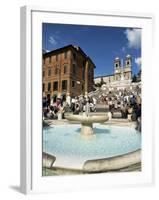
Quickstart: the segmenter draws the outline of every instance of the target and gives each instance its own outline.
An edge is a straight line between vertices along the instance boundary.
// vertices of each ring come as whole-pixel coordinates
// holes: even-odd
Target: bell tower
[[[124,76],[126,80],[131,80],[132,78],[132,57],[129,55],[127,55],[125,59],[124,75]]]
[[[116,57],[114,61],[114,77],[115,81],[119,81],[121,78],[121,62],[119,57]]]
[[[125,67],[127,67],[131,68],[132,64],[132,59],[130,55],[127,55],[125,61]]]

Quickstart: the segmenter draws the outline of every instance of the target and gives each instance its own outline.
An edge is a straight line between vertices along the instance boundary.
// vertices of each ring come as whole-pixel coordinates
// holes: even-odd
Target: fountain
[[[75,115],[71,114],[66,116],[65,118],[70,121],[77,121],[81,123],[81,137],[85,137],[84,138],[90,137],[94,135],[93,127],[93,123],[100,123],[104,122],[108,120],[108,116],[106,115],[101,115],[97,116],[93,115],[86,115],[85,113],[82,115]]]
[[[64,117],[70,121],[76,121],[73,124],[55,125],[50,126],[43,129],[43,152],[45,152],[43,158],[43,166],[45,169],[44,171],[49,168],[50,170],[50,175],[55,174],[54,169],[57,169],[57,174],[77,173],[91,173],[111,171],[111,170],[118,171],[124,169],[128,170],[133,171],[135,166],[139,171],[141,167],[141,135],[135,129],[131,127],[119,126],[112,126],[101,123],[108,120],[108,115],[91,115],[89,111],[89,106],[88,101],[86,107],[86,112],[81,115],[77,115],[69,114]]]
[[[107,115],[90,115],[89,112],[90,109],[89,108],[88,98],[85,99],[87,99],[86,108],[86,112],[81,115],[76,115],[70,114],[65,116],[66,119],[70,121],[76,121],[81,123],[81,134],[80,132],[81,137],[85,138],[89,138],[93,136],[94,136],[93,125],[93,123],[101,123],[107,121],[109,119]]]

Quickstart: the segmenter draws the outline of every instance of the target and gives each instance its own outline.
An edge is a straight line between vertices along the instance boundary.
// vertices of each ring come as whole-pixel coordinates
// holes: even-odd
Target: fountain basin
[[[77,121],[81,123],[101,123],[107,121],[109,119],[107,115],[88,115],[90,116],[84,115],[78,115],[68,114],[70,115],[66,115],[65,118],[70,121]]]
[[[126,154],[113,157],[109,158],[98,159],[94,160],[90,160],[86,161],[83,165],[83,168],[81,169],[64,168],[51,166],[43,165],[43,175],[45,176],[60,175],[64,175],[83,174],[94,173],[111,172],[115,171],[116,172],[121,172],[126,171],[124,172],[140,171],[142,170],[141,163],[141,149],[134,151]],[[55,157],[51,155],[50,156],[49,162],[50,160],[54,161]],[[44,153],[43,153],[44,155],[46,154]]]
[[[84,114],[85,115],[76,115],[70,114],[64,117],[66,118],[66,119],[70,121],[77,121],[81,123],[81,137],[85,138],[89,138],[94,135],[93,127],[93,123],[101,123],[105,122],[109,119],[107,115],[90,115],[88,116]]]
[[[116,157],[130,153],[141,149],[141,134],[132,127],[122,127],[118,126],[101,124],[95,123],[94,126],[94,132],[96,133],[96,137],[93,137],[89,140],[81,138],[80,132],[81,128],[80,124],[55,125],[51,127],[47,127],[43,129],[43,152],[45,152],[56,157],[56,159],[52,166],[59,167],[71,169],[75,169],[82,170],[84,165],[85,171],[91,171],[91,168],[95,168],[92,171],[98,168],[95,163],[96,163],[98,159],[101,167],[98,169],[102,170],[106,168],[106,164],[102,159],[106,160],[110,158]],[[130,161],[130,155],[126,159]],[[124,163],[131,164],[127,162],[124,159]],[[114,166],[114,160],[111,164]],[[137,159],[134,163],[139,161]],[[94,160],[96,162],[89,162]],[[108,164],[110,165],[110,160]]]

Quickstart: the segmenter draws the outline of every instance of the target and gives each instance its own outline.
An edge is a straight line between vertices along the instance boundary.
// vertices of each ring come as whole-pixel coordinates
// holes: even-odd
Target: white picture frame
[[[55,9],[31,6],[26,6],[21,8],[21,192],[28,194],[29,193],[57,192],[66,191],[75,191],[99,188],[105,189],[109,187],[153,185],[154,181],[154,129],[152,108],[152,104],[148,103],[151,101],[152,87],[153,78],[152,73],[149,67],[152,65],[152,54],[153,50],[152,46],[153,40],[153,16],[150,14],[122,13],[101,11],[79,10],[70,11],[63,9]],[[41,107],[42,85],[42,67],[42,61],[41,56],[42,46],[41,42],[42,36],[42,28],[41,24],[44,22],[55,23],[75,24],[104,25],[111,26],[134,27],[142,28],[142,65],[144,65],[142,77],[142,83],[143,107],[142,111],[143,115],[142,121],[143,125],[142,134],[142,170],[140,173],[136,172],[128,173],[114,173],[73,176],[47,177],[42,177],[42,111]]]

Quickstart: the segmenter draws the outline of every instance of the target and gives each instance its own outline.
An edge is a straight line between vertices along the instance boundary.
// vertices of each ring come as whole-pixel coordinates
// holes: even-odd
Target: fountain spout
[[[88,117],[90,112],[90,108],[89,103],[87,100],[86,107],[86,116]]]

